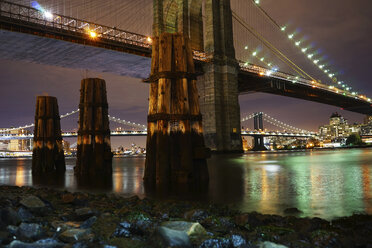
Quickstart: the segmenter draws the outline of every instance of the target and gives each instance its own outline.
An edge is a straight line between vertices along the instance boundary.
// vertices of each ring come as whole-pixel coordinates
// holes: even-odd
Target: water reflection
[[[135,195],[163,198],[176,198],[230,204],[243,211],[256,211],[273,214],[282,214],[284,209],[291,207],[296,207],[304,212],[303,216],[315,216],[326,218],[350,215],[354,212],[366,212],[372,215],[372,149],[348,150],[313,152],[287,153],[253,153],[242,155],[223,155],[213,156],[208,162],[210,177],[209,187],[203,189],[177,188],[167,187],[161,192],[155,192],[153,187],[143,187],[144,158],[113,158],[113,179],[104,185],[99,185],[102,179],[94,179],[92,183],[84,185],[75,178],[73,171],[75,159],[66,159],[67,168],[65,177],[60,180],[51,178],[37,179],[31,176],[31,160],[25,159],[0,159],[0,184],[5,184],[21,186],[42,185],[65,188],[72,190],[111,191],[126,195]]]

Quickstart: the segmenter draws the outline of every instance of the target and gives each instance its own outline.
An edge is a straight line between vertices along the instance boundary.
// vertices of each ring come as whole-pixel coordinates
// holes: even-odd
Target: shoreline
[[[284,247],[372,247],[372,215],[357,214],[328,221],[318,218],[296,218],[301,212],[296,208],[285,209],[286,216],[261,214],[256,212],[244,213],[222,205],[174,200],[159,201],[146,198],[141,199],[136,196],[125,198],[119,195],[111,193],[98,193],[76,192],[46,188],[23,187],[0,185],[0,246],[5,247],[169,247]]]

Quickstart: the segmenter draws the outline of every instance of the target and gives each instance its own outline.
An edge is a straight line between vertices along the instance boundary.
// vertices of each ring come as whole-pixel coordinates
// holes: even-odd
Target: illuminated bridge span
[[[273,131],[242,131],[241,134],[243,136],[249,136],[256,137],[254,136],[271,137],[280,137],[305,138],[314,137],[315,135],[316,134],[300,133],[292,133]],[[112,131],[110,135],[114,137],[117,136],[147,136],[147,131]],[[0,140],[16,140],[29,139],[33,139],[34,135],[32,134],[28,134],[30,135],[0,135]],[[62,137],[67,138],[72,138],[77,137],[78,132],[62,132]]]
[[[263,92],[297,98],[332,105],[358,113],[372,115],[371,99],[353,89],[342,80],[317,51],[304,41],[295,31],[280,25],[259,6],[259,1],[243,0],[184,0],[180,1],[166,0],[143,0],[139,1],[119,0],[91,0],[89,7],[84,0],[76,0],[54,1],[40,0],[40,4],[29,5],[31,1],[25,0],[6,1],[0,0],[0,57],[7,59],[20,60],[72,68],[87,69],[146,79],[150,72],[150,62],[152,37],[144,35],[152,33],[156,36],[163,32],[182,32],[190,37],[198,76],[200,100],[206,144],[214,150],[227,151],[241,150],[241,138],[236,132],[240,127],[240,119],[238,95],[250,92]]]
[[[246,131],[242,130],[241,134],[242,136],[263,137],[267,136],[278,137],[290,137],[307,138],[316,136],[316,133],[298,128],[294,127],[290,125],[277,120],[265,113],[259,112],[257,113],[253,113],[242,118],[241,122],[245,122],[254,118],[261,116],[263,116],[266,121],[273,125],[283,129],[284,131],[264,131],[263,128],[260,130]],[[133,128],[138,128],[138,130],[111,131],[111,136],[147,136],[147,129],[145,125],[140,124],[120,119],[115,117],[109,116],[109,120],[117,123],[122,125],[129,126]],[[29,139],[33,139],[33,134],[13,134],[8,132],[23,129],[34,127],[34,123],[29,125],[24,125],[16,128],[12,128],[0,130],[0,140],[8,140]],[[70,138],[77,137],[78,133],[76,132],[62,132],[62,137],[66,138]],[[60,116],[62,119],[71,116],[79,112],[79,110],[75,110]]]

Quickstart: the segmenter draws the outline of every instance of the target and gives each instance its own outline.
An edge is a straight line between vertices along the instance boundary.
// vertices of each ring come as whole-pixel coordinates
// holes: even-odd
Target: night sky
[[[368,96],[372,97],[372,88],[370,80],[370,68],[372,60],[372,50],[370,46],[372,37],[372,1],[366,0],[345,1],[341,0],[279,0],[261,0],[261,6],[281,24],[288,24],[292,27],[298,28],[323,54],[327,55],[333,69],[341,74],[341,78],[352,86]],[[61,114],[77,109],[79,101],[79,89],[81,79],[86,76],[93,77],[100,77],[106,80],[107,85],[110,115],[136,122],[145,124],[148,105],[148,86],[137,79],[96,72],[62,68],[51,66],[4,60],[0,58],[0,82],[1,88],[0,107],[0,127],[17,126],[32,123],[34,119],[35,99],[37,95],[49,94],[58,98]],[[362,115],[341,110],[336,107],[296,99],[264,94],[254,93],[240,96],[241,110],[242,116],[254,112],[262,111],[280,120],[300,128],[316,131],[320,125],[327,123],[332,112],[337,111],[343,115],[351,122],[362,122]],[[125,145],[134,141],[144,146],[144,138],[139,139],[125,138],[118,139],[114,138],[114,146],[121,143]],[[62,121],[62,128],[67,131],[77,127],[77,116],[69,121]]]

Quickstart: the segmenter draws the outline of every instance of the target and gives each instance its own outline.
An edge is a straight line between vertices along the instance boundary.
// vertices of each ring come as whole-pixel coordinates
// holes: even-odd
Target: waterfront
[[[179,199],[211,201],[216,203],[227,204],[234,208],[247,212],[255,211],[268,214],[282,214],[285,209],[295,207],[303,212],[302,216],[319,217],[329,219],[342,216],[348,216],[356,212],[372,213],[372,149],[348,149],[341,150],[263,153],[247,153],[243,155],[214,155],[208,162],[210,174],[210,181],[208,190],[202,193],[178,196]],[[146,194],[142,181],[145,157],[132,157],[130,158],[113,158],[113,184],[112,191],[127,196],[135,194],[144,198]],[[31,159],[0,159],[0,184],[23,186],[32,186],[31,165]],[[64,188],[74,191],[78,189],[73,173],[74,159],[66,159],[67,169]]]

